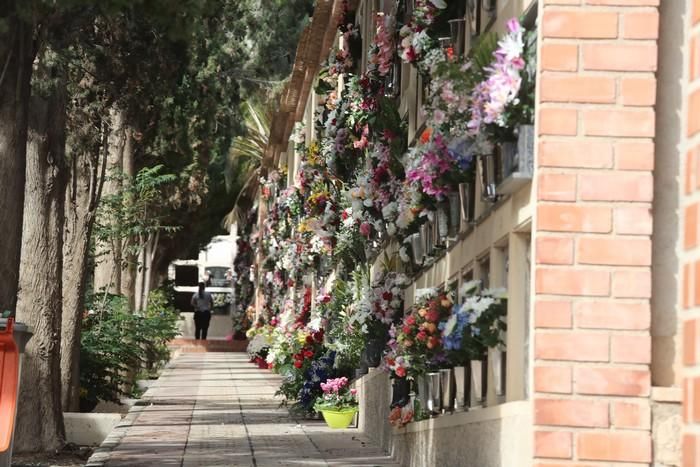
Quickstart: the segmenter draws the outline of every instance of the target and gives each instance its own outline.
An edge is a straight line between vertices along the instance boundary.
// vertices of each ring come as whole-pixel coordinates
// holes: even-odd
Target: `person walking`
[[[213,305],[213,299],[212,294],[206,291],[206,285],[203,281],[198,283],[199,290],[192,296],[191,303],[194,309],[195,339],[200,340],[198,339],[206,340],[211,317],[211,312]]]

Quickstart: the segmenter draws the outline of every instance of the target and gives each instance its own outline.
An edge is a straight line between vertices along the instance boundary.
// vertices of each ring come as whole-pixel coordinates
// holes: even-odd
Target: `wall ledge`
[[[505,418],[525,414],[529,414],[532,406],[531,401],[525,400],[505,403],[495,406],[478,409],[466,412],[460,412],[411,423],[402,428],[393,428],[393,436],[400,436],[411,433],[461,426],[480,422]]]
[[[655,402],[678,403],[679,405],[682,401],[682,392],[681,388],[675,387],[653,387],[651,394],[651,400]]]

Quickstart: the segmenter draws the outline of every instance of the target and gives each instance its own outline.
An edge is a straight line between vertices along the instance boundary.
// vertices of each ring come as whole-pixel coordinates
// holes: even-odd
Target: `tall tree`
[[[25,195],[22,250],[17,311],[17,319],[31,326],[35,332],[26,349],[22,374],[22,403],[18,405],[18,412],[15,447],[17,451],[54,450],[64,447],[65,439],[60,393],[60,363],[63,241],[65,188],[67,180],[67,167],[65,157],[66,87],[64,71],[60,65],[46,71],[45,89],[38,85],[33,90],[30,111]],[[41,65],[50,60],[48,51],[40,59]]]
[[[18,283],[20,258],[24,192],[27,122],[32,66],[35,51],[33,13],[33,1],[13,0],[0,0],[0,215],[4,221],[0,225],[0,294],[0,310],[14,310]]]

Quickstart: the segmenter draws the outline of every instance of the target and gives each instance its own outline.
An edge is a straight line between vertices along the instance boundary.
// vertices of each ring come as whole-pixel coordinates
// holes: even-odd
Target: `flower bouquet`
[[[463,304],[454,306],[454,313],[444,322],[440,324],[443,344],[448,358],[455,366],[463,365],[470,360],[481,360],[486,354],[489,348],[495,348],[503,344],[502,334],[506,329],[505,317],[507,308],[505,290],[501,289],[479,291],[480,281],[471,281],[463,286],[462,291],[467,295]]]
[[[322,413],[326,422],[330,428],[339,429],[347,428],[351,422],[358,409],[358,403],[356,399],[356,389],[349,388],[347,377],[339,377],[341,378],[329,379],[320,385],[323,392],[322,396],[318,397],[314,406],[316,410]]]

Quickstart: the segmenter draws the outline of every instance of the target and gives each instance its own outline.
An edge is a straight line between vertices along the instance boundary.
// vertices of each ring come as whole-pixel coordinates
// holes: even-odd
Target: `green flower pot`
[[[356,406],[351,408],[336,410],[322,409],[321,412],[328,426],[334,429],[344,429],[348,427],[352,421],[355,414],[358,410]]]

